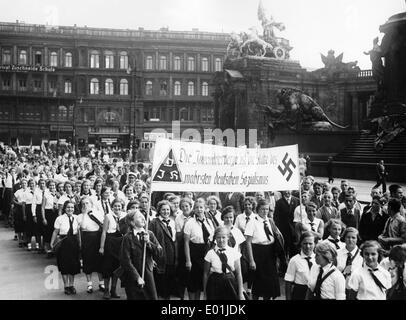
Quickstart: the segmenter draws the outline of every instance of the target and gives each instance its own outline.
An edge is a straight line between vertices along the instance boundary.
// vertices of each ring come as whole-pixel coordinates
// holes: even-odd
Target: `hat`
[[[137,174],[133,172],[129,172],[128,174],[129,178],[130,176],[134,176],[136,179],[137,175]]]

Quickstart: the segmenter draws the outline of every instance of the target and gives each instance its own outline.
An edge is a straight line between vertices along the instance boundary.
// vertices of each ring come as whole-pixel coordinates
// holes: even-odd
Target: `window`
[[[67,95],[68,94],[72,93],[72,82],[70,80],[66,80],[65,83],[65,87],[64,85],[65,89],[64,91]]]
[[[3,53],[3,60],[2,58],[3,65],[6,65],[11,64],[11,51],[9,50],[4,50]]]
[[[202,85],[202,96],[208,96],[208,84],[207,82],[203,82]]]
[[[215,71],[217,72],[222,71],[222,60],[220,58],[216,58],[215,61]]]
[[[188,96],[193,96],[194,94],[194,84],[191,80],[189,83],[188,81]]]
[[[120,52],[120,69],[128,69],[128,57],[127,52],[123,51],[124,52]]]
[[[35,53],[34,60],[34,64],[37,65],[41,65],[42,63],[42,52],[40,51],[36,51]]]
[[[120,82],[120,95],[128,95],[128,80],[126,79],[121,79]]]
[[[105,95],[113,95],[114,93],[114,89],[113,80],[111,79],[106,79],[105,84]]]
[[[193,57],[188,57],[188,71],[194,71],[195,69],[195,61]]]
[[[166,70],[167,68],[167,57],[165,56],[160,56],[159,65],[159,69],[162,70]]]
[[[27,52],[25,50],[21,50],[19,54],[18,64],[22,65],[26,65],[27,63]]]
[[[51,52],[50,57],[50,66],[55,67],[58,65],[58,57],[57,52]]]
[[[207,121],[211,122],[214,121],[214,109],[210,107],[207,110]]]
[[[105,54],[105,67],[106,69],[110,69],[114,68],[114,56],[112,52],[110,51],[106,51]]]
[[[145,94],[148,95],[152,95],[152,83],[151,81],[147,81],[146,83],[145,90]]]
[[[167,83],[166,81],[162,81],[160,85],[160,96],[166,96],[167,94]]]
[[[174,70],[179,71],[181,70],[181,58],[179,56],[175,56],[174,59]]]
[[[57,86],[57,81],[55,80],[50,79],[48,80],[49,92],[50,92],[54,94],[54,96],[56,96]]]
[[[99,55],[98,51],[92,51],[90,57],[90,67],[93,68],[99,68]]]
[[[146,69],[148,70],[152,70],[153,68],[153,60],[152,56],[147,56],[146,59]]]
[[[179,81],[175,81],[174,86],[174,95],[176,96],[180,96],[181,94],[181,83]]]
[[[3,78],[3,83],[2,81],[3,89],[4,90],[10,90],[11,88],[11,83],[10,78]]]
[[[38,79],[35,79],[34,82],[34,91],[36,91],[36,92],[41,90],[42,86],[42,81]]]
[[[182,110],[181,108],[179,112],[180,114],[180,120],[182,121],[189,120],[189,113],[187,108],[182,108]]]
[[[90,85],[90,94],[94,94],[95,95],[99,94],[99,80],[95,78],[93,78],[92,80],[91,78]]]
[[[203,57],[201,62],[202,64],[201,69],[203,70],[201,71],[207,72],[208,70],[208,58],[204,57]]]
[[[18,82],[19,90],[21,91],[25,91],[27,90],[27,86],[26,79],[19,79]]]
[[[63,106],[59,106],[58,111],[58,116],[59,120],[66,120],[68,116],[68,112],[67,107]]]
[[[68,52],[65,55],[65,67],[72,67],[72,53]]]

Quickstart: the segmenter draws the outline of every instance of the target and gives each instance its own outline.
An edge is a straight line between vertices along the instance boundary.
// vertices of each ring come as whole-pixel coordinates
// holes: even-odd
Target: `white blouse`
[[[201,223],[196,220],[196,217],[190,219],[185,223],[184,230],[184,234],[190,236],[190,241],[193,243],[198,244],[202,244],[204,243],[203,232]],[[207,229],[209,233],[209,240],[212,241],[214,233],[214,227],[211,222],[207,219],[205,217],[204,222],[203,222]]]
[[[87,213],[85,214],[82,213],[78,215],[78,223],[82,231],[94,232],[99,230],[99,225],[91,219]],[[105,217],[103,213],[99,211],[92,211],[92,215],[95,216],[103,225],[104,220],[104,216]]]
[[[204,259],[206,261],[210,263],[210,272],[213,273],[223,273],[222,268],[222,263],[218,254],[216,253],[219,249],[220,248],[216,246],[215,248],[208,251]],[[236,260],[240,259],[241,255],[238,251],[228,246],[226,246],[224,252],[227,257],[227,264],[231,269],[233,271],[235,270],[234,265]],[[230,272],[228,268],[227,273]]]
[[[265,232],[264,225],[265,220],[258,215],[256,215],[256,217],[248,222],[245,229],[245,236],[251,236],[252,238],[252,242],[253,244],[257,244],[268,245],[273,243],[275,239],[270,224],[268,220],[267,221],[268,228],[271,234],[272,234],[271,239],[268,239],[268,238]]]
[[[56,220],[55,219],[54,227],[55,229],[59,229],[59,234],[62,235],[67,235],[70,228],[69,218],[67,214],[63,214],[59,216],[58,216]],[[75,235],[78,233],[79,227],[78,221],[76,216],[72,214],[71,218],[73,218],[73,225],[72,223],[73,229],[73,234]]]

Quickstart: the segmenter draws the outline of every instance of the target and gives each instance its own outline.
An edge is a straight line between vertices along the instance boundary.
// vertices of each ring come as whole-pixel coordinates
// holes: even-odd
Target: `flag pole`
[[[145,229],[148,234],[149,215],[150,215],[151,202],[152,186],[152,180],[151,182],[151,189],[149,193],[147,211],[146,216],[146,220]],[[145,270],[146,260],[146,243],[144,240],[143,252],[142,269],[142,273],[141,277],[144,281]]]
[[[299,154],[299,150],[298,145],[296,145],[297,147],[298,166],[299,170],[298,181],[299,179],[299,205],[300,215],[301,223],[303,224],[302,206],[302,199],[301,182],[302,182],[300,172]]]

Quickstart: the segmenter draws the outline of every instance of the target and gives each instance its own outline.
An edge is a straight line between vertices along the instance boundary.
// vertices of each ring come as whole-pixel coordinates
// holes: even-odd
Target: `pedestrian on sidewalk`
[[[382,193],[385,193],[386,191],[386,182],[387,176],[388,174],[384,165],[384,160],[380,160],[380,162],[376,164],[376,175],[377,173],[376,180],[377,182],[374,188],[378,188],[381,184],[382,186]]]
[[[334,184],[333,169],[333,158],[330,156],[329,158],[328,156],[327,169],[328,183],[332,184],[333,182]]]

